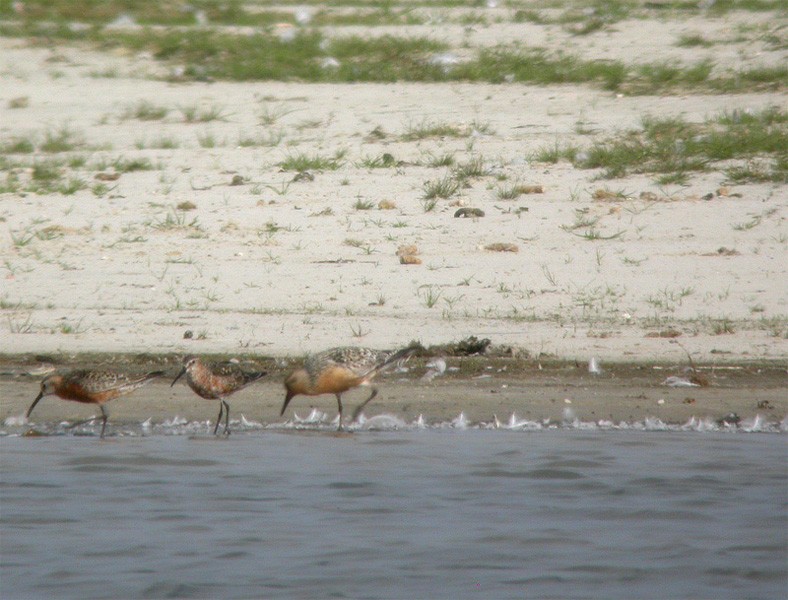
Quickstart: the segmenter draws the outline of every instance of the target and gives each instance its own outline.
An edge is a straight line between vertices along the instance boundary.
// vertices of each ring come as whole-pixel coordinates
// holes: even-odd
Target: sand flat
[[[785,185],[775,183],[731,184],[719,170],[692,174],[685,185],[659,186],[649,174],[605,181],[595,171],[533,161],[534,152],[554,144],[590,142],[579,126],[599,137],[638,127],[644,116],[679,117],[695,123],[722,112],[755,111],[785,104],[782,92],[625,96],[591,86],[447,83],[347,84],[172,82],[162,79],[170,68],[145,53],[100,52],[84,46],[32,47],[22,40],[0,38],[0,133],[4,139],[40,138],[65,126],[79,136],[86,165],[79,174],[90,186],[73,194],[0,194],[3,263],[2,352],[67,355],[74,352],[231,353],[295,356],[345,343],[392,349],[416,339],[429,346],[476,335],[529,354],[585,362],[593,356],[605,361],[683,361],[689,351],[698,363],[784,360],[788,353],[785,329]],[[678,31],[658,20],[619,24],[612,32],[580,38],[546,25],[534,42],[589,51],[589,57],[620,59],[638,39],[647,38],[650,59],[678,59],[687,64],[708,57],[714,48],[677,48],[676,35],[700,29],[706,22],[699,16]],[[429,167],[431,159],[448,154],[460,165],[479,159],[486,175],[469,179],[457,194],[425,210],[424,184],[448,176],[450,167]],[[491,23],[467,33],[471,47],[535,30],[535,24]],[[280,167],[283,160],[298,154],[340,157],[340,168],[310,171],[308,178]],[[407,140],[404,134],[421,123],[450,124],[470,134]],[[766,15],[734,12],[723,20],[708,19],[709,31],[720,36]],[[169,110],[161,120],[144,122],[124,115],[143,101]],[[742,67],[773,64],[775,52],[755,48],[737,53]],[[205,123],[185,123],[183,108],[218,109],[223,118]],[[497,192],[518,182],[545,190],[506,201]],[[570,228],[579,218],[590,219],[605,239],[589,240]],[[396,252],[401,245],[416,245],[421,264],[401,264]],[[116,161],[147,160],[151,169],[119,172]],[[365,160],[389,154],[398,166],[372,169]],[[479,208],[484,218],[453,218],[458,207]],[[493,243],[515,244],[519,252],[495,252],[483,249]],[[96,196],[97,174],[119,174]],[[660,333],[675,330],[685,350]],[[10,100],[28,98],[25,108],[10,109]]]

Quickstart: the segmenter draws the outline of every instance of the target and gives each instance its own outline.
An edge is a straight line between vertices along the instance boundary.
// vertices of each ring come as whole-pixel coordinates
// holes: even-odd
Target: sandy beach
[[[718,418],[730,411],[751,418],[761,405],[779,421],[786,413],[784,396],[788,335],[786,325],[786,187],[775,181],[735,183],[719,167],[693,173],[681,184],[659,184],[647,173],[600,179],[600,170],[534,160],[540,149],[601,139],[641,127],[644,118],[680,118],[695,124],[720,114],[748,114],[786,105],[784,90],[710,94],[626,95],[583,84],[545,85],[466,83],[321,84],[290,82],[173,81],[173,67],[144,52],[103,51],[82,43],[44,48],[22,39],[0,37],[0,135],[4,142],[29,139],[37,149],[46,137],[66,130],[73,145],[56,169],[86,184],[74,193],[15,191],[0,192],[2,272],[0,347],[7,373],[0,384],[3,418],[21,413],[37,391],[34,377],[17,375],[41,363],[34,356],[54,357],[59,367],[78,366],[85,352],[111,363],[118,354],[254,356],[291,364],[306,353],[349,344],[392,350],[415,339],[430,347],[478,336],[515,355],[510,372],[476,380],[484,371],[425,383],[415,369],[405,382],[387,381],[374,410],[449,420],[462,411],[474,421],[517,416],[560,420],[569,406],[582,418],[624,420],[655,416],[678,422],[697,414]],[[746,26],[768,25],[769,13],[734,13],[718,19],[695,17],[674,28],[659,19],[620,23],[611,30],[581,38],[549,25],[488,22],[485,26],[422,26],[401,32],[435,36],[468,50],[528,36],[532,43],[575,51],[594,59],[666,60],[688,65],[714,56],[717,69],[779,65],[785,52],[738,40],[720,47],[678,47],[676,37],[699,30],[719,38]],[[215,406],[158,382],[112,407],[113,419],[214,418]],[[233,412],[267,422],[275,421],[281,394],[281,369],[267,381],[233,399]],[[714,376],[708,389],[671,389],[661,383],[688,365],[688,357]],[[453,195],[430,202],[426,189],[459,168],[478,168]],[[36,165],[54,157],[36,149],[27,167],[5,162],[2,177],[32,182]],[[54,399],[42,404],[38,418],[60,418],[86,410]],[[328,166],[301,170],[288,166],[289,158],[322,157]],[[300,415],[313,405],[332,413],[335,403],[328,397],[294,403]],[[133,115],[145,102],[163,109],[161,118],[146,122]],[[427,125],[444,125],[452,134],[416,136]],[[592,357],[602,362],[606,373],[596,378],[585,368]],[[401,262],[402,247],[410,247],[411,265]],[[544,360],[557,364],[547,373],[538,367]],[[194,113],[212,113],[215,118],[188,118]],[[507,198],[513,185],[526,191]],[[438,166],[447,155],[453,166]]]

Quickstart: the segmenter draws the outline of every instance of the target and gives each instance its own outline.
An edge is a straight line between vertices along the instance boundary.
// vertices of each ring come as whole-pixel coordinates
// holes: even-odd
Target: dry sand
[[[17,355],[69,356],[74,353],[243,353],[287,358],[345,343],[391,349],[415,339],[426,345],[449,343],[475,334],[529,356],[581,362],[686,364],[686,351],[701,365],[783,365],[774,378],[786,377],[786,186],[774,184],[729,185],[720,171],[693,175],[686,186],[658,187],[648,175],[598,181],[597,172],[529,161],[533,151],[558,143],[589,143],[577,126],[603,136],[638,126],[645,115],[700,121],[723,111],[756,110],[786,103],[783,93],[625,97],[590,87],[465,84],[319,85],[291,83],[169,83],[158,78],[166,69],[146,54],[100,53],[77,47],[35,49],[18,40],[0,39],[0,137],[40,139],[65,125],[83,138],[86,178],[111,172],[114,160],[149,159],[155,169],[123,173],[102,198],[85,189],[73,195],[0,194],[3,257],[1,347],[11,364]],[[530,24],[424,30],[481,44],[528,33],[541,45],[561,45],[599,57],[695,62],[715,52],[723,65],[739,60],[741,67],[775,63],[775,54],[756,48],[677,48],[677,36],[700,29],[721,36],[760,16],[736,13],[727,20],[694,20],[677,29],[655,20],[619,25],[614,33],[578,38]],[[458,405],[480,420],[494,412],[528,414],[517,402],[542,402],[535,416],[558,417],[564,383],[495,386],[498,408],[461,403],[442,412],[443,399],[461,398],[468,381],[455,387],[447,383],[394,385],[388,399],[408,399],[409,412],[456,416]],[[448,169],[425,166],[429,157],[452,153],[460,164],[479,157],[489,173],[428,212],[424,209],[423,182],[441,179]],[[342,167],[298,181],[278,163],[301,153],[327,157],[344,152]],[[403,141],[401,135],[422,122],[481,128],[469,136]],[[619,382],[592,412],[624,419],[631,411],[629,384]],[[3,384],[3,416],[17,413],[35,392],[34,385]],[[213,418],[213,406],[198,407],[188,395],[151,387],[155,398]],[[616,239],[589,241],[564,230],[580,216],[597,219],[600,232]],[[143,100],[170,110],[162,121],[143,122],[123,116]],[[184,107],[219,108],[224,119],[205,123],[184,123]],[[516,182],[544,187],[544,192],[501,201],[495,191]],[[691,393],[717,399],[713,415],[727,410],[726,398],[742,395],[715,387]],[[264,407],[248,405],[248,413],[269,420],[276,403],[264,384]],[[421,265],[401,265],[396,253],[399,246],[417,245]],[[397,168],[365,168],[360,161],[387,153],[400,163]],[[642,403],[650,407],[660,397],[680,398],[683,391],[650,390]],[[482,209],[484,218],[453,218],[458,205]],[[490,252],[482,247],[499,242],[517,245],[519,252]],[[281,138],[277,146],[243,146],[243,138],[267,140]],[[598,189],[624,192],[624,199],[595,199]],[[680,334],[681,347],[656,334],[671,330]],[[9,109],[10,99],[28,97],[26,108]],[[490,387],[476,381],[468,398]],[[773,378],[766,400],[776,401]],[[684,405],[673,421],[693,412]],[[157,148],[166,138],[178,147]],[[13,240],[34,235],[25,246]],[[186,201],[194,210],[176,211]],[[261,114],[276,122],[261,125]],[[535,361],[523,370],[535,374]],[[383,200],[395,208],[378,209]]]

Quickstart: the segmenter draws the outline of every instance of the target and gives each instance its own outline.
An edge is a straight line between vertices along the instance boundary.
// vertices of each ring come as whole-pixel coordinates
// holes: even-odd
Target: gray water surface
[[[782,598],[788,588],[788,448],[784,434],[565,431],[515,432],[469,431],[362,432],[340,437],[327,434],[255,432],[223,438],[175,436],[97,439],[70,435],[35,438],[0,437],[0,597],[5,598]]]

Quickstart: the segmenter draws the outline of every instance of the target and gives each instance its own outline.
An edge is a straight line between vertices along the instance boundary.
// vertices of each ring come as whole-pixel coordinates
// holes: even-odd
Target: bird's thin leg
[[[337,402],[338,403],[339,419],[338,431],[342,431],[343,413],[343,406],[341,400],[341,394],[336,394]]]
[[[361,404],[354,410],[352,417],[352,422],[355,422],[365,406],[376,396],[378,392],[377,388],[373,387],[370,396]]]
[[[223,404],[224,403],[220,401],[220,409],[215,426],[214,433],[213,431],[214,435],[216,435],[218,430],[219,425],[222,417],[224,408]]]
[[[103,406],[104,405],[99,405],[102,415],[102,427],[100,435],[100,439],[103,439],[107,422],[108,416]]]
[[[229,436],[230,435],[229,424],[229,414],[230,410],[229,405],[225,400],[222,400],[222,404],[224,405],[225,411],[225,423],[224,434]]]

